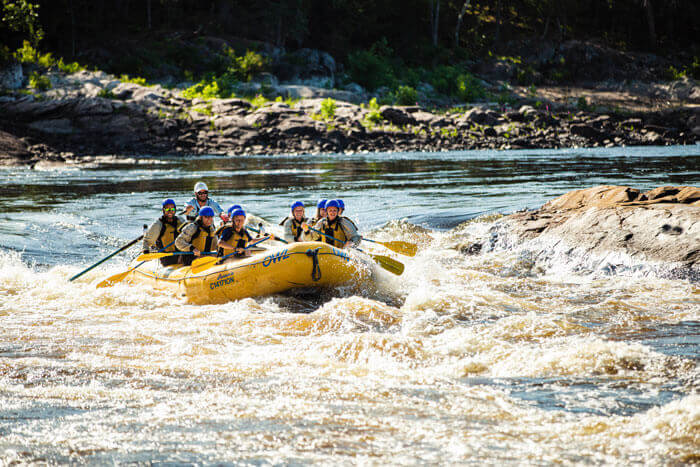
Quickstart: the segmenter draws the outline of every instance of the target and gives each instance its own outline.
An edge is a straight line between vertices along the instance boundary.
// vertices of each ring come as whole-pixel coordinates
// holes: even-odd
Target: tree
[[[464,16],[471,3],[471,0],[466,0],[462,6],[458,15],[457,23],[455,31],[455,41],[454,46],[459,48],[459,35],[463,19]]]
[[[440,12],[440,0],[429,0],[430,14],[431,38],[433,46],[438,47],[439,18]]]
[[[10,31],[21,35],[21,40],[28,40],[35,48],[42,39],[44,34],[39,21],[39,5],[30,2],[26,0],[2,0],[2,25]]]

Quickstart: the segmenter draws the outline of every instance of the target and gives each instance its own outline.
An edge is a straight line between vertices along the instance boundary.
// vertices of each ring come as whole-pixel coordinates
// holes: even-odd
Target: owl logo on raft
[[[285,249],[278,253],[272,254],[267,256],[263,259],[262,264],[265,268],[273,264],[282,261],[289,258],[288,249]]]
[[[345,260],[345,261],[349,261],[349,255],[345,252],[332,247],[331,250],[332,250],[332,254],[341,258]]]

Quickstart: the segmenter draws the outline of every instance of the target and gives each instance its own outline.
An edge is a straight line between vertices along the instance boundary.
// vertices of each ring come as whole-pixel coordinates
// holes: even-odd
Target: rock
[[[73,109],[76,114],[81,115],[107,115],[113,112],[112,102],[108,99],[102,98],[92,98],[90,99],[79,99],[75,104]]]
[[[496,130],[492,127],[488,126],[490,127],[486,127],[483,132],[484,136],[489,137],[494,137],[498,136],[498,134]]]
[[[581,209],[587,206],[604,207],[614,206],[613,205],[637,200],[640,196],[640,191],[629,187],[604,185],[581,190],[572,191],[546,203],[542,208],[546,210],[562,210]]]
[[[64,118],[57,119],[40,120],[32,122],[28,126],[32,129],[46,134],[55,135],[67,135],[73,133],[75,130],[70,119]]]
[[[416,119],[401,109],[397,107],[382,106],[379,111],[382,117],[382,118],[395,125],[399,126],[410,125],[414,125],[417,123]]]
[[[13,61],[6,65],[0,69],[0,89],[3,88],[13,90],[19,89],[22,87],[23,79],[23,73],[21,64]]]
[[[660,187],[643,194],[638,190],[623,186],[600,186],[582,190],[573,191],[547,203],[537,210],[515,213],[496,223],[492,232],[502,243],[504,236],[509,239],[505,243],[523,245],[537,256],[551,260],[553,255],[565,256],[565,262],[574,264],[574,268],[588,269],[620,273],[624,271],[633,272],[643,270],[663,277],[682,278],[696,282],[700,281],[700,189],[688,186]]]
[[[570,126],[569,130],[572,134],[580,136],[591,139],[601,139],[602,135],[599,131],[592,127],[585,124],[574,124]]]
[[[26,143],[22,140],[9,133],[0,130],[0,165],[14,164],[28,161],[32,156]]]
[[[492,110],[475,107],[466,112],[460,119],[467,122],[479,124],[492,126],[498,123],[498,120],[500,116],[498,113]]]

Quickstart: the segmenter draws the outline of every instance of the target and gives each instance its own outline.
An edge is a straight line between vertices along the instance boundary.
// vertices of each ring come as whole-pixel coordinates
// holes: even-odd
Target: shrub
[[[81,65],[77,62],[68,63],[64,63],[63,58],[59,58],[58,62],[56,64],[59,69],[65,73],[70,74],[75,73],[82,70],[85,70],[85,67]]]
[[[480,81],[472,75],[468,73],[463,73],[457,77],[457,96],[467,102],[471,102],[485,96],[485,91]]]
[[[323,119],[328,120],[332,120],[335,116],[336,108],[337,108],[335,100],[331,98],[328,98],[321,102],[320,114]]]
[[[120,81],[124,82],[125,83],[131,83],[143,86],[149,86],[145,78],[139,77],[131,77],[128,75],[124,74],[120,76]]]
[[[368,104],[369,112],[365,118],[366,121],[370,124],[377,124],[383,121],[383,117],[379,111],[380,106],[379,105],[376,98],[372,98]]]
[[[109,90],[105,89],[101,89],[98,93],[97,96],[99,97],[111,99],[115,99],[115,96],[113,92]]]
[[[393,94],[394,100],[398,105],[416,105],[418,98],[418,93],[413,87],[405,85],[401,85]]]
[[[29,83],[30,87],[40,91],[44,91],[52,88],[52,85],[48,77],[49,76],[42,75],[36,72],[32,72],[29,78]]]
[[[248,50],[244,56],[235,58],[235,72],[241,80],[251,81],[254,76],[264,71],[267,67],[267,61],[259,54],[253,51]]]
[[[361,50],[353,52],[348,55],[348,70],[352,80],[368,89],[373,90],[383,86],[396,87],[398,84],[390,57],[393,53],[386,40],[382,39],[376,43],[368,50]]]

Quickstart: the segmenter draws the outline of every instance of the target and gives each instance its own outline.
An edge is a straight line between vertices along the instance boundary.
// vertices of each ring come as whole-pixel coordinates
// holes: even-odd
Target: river
[[[670,464],[700,461],[700,284],[677,280],[564,272],[566,268],[537,269],[527,264],[516,249],[465,257],[454,247],[469,236],[485,234],[499,214],[535,207],[567,191],[602,184],[628,185],[645,190],[662,185],[700,185],[700,146],[636,148],[286,156],[115,159],[101,155],[72,167],[0,168],[0,463],[107,463],[374,464],[547,464],[551,463]],[[308,215],[318,198],[341,197],[367,238],[416,242],[420,249],[416,258],[393,256],[407,266],[401,278],[387,277],[370,290],[337,290],[314,296],[281,295],[207,306],[193,306],[179,298],[124,283],[98,290],[95,283],[124,269],[136,247],[71,282],[67,279],[134,238],[159,215],[161,199],[172,196],[181,206],[198,180],[207,182],[211,196],[225,207],[235,202],[274,226],[297,198],[306,202]],[[372,252],[387,254],[379,245],[366,245]]]

